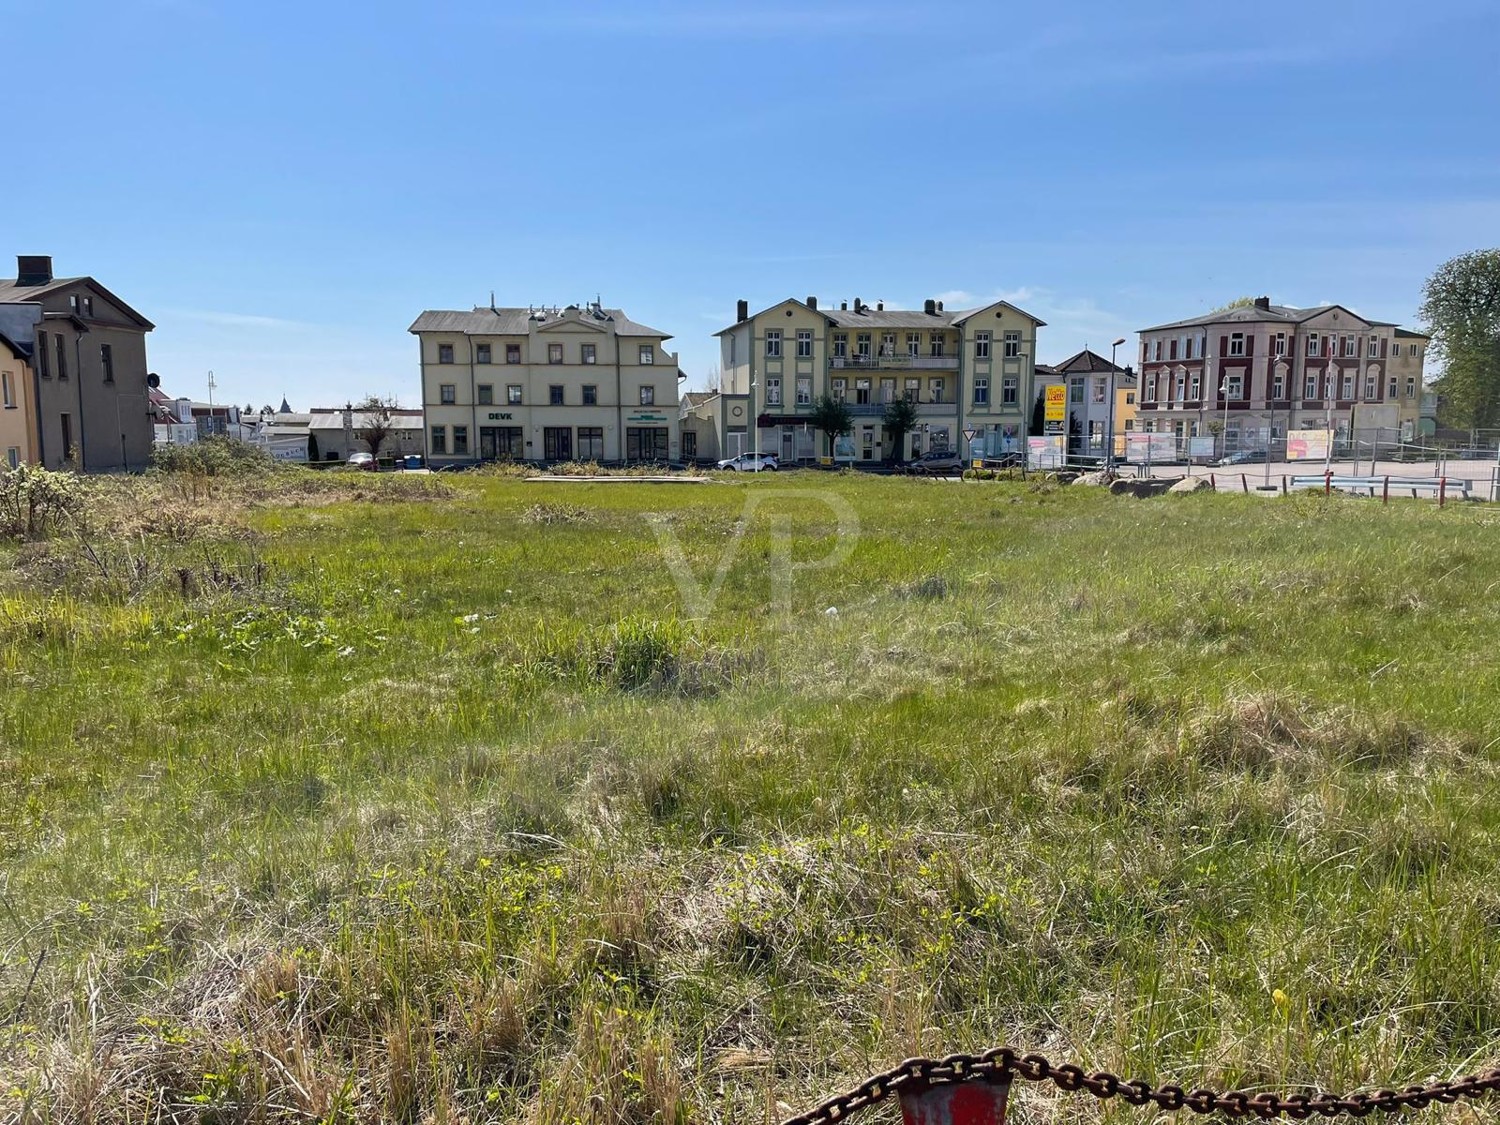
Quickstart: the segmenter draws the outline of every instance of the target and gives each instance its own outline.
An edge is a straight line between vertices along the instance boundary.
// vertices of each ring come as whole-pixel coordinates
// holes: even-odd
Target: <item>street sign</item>
[[[962,432],[966,440],[972,442],[973,439],[978,431],[972,427],[965,427]]]

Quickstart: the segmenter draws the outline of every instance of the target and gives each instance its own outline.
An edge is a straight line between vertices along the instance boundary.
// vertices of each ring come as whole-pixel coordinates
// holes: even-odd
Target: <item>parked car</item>
[[[906,472],[920,474],[948,474],[961,472],[965,466],[964,460],[957,451],[948,449],[930,450],[906,465]]]
[[[743,453],[735,457],[718,461],[716,467],[721,470],[747,472],[778,471],[778,460],[774,455],[767,453]]]
[[[364,471],[377,471],[377,465],[375,457],[368,452],[352,453],[346,461],[347,468]]]
[[[1242,450],[1224,456],[1211,463],[1215,467],[1228,467],[1241,465],[1265,463],[1268,459],[1266,450]]]
[[[407,470],[414,470],[423,468],[423,457],[418,454],[408,454],[398,458],[398,464],[400,468]]]

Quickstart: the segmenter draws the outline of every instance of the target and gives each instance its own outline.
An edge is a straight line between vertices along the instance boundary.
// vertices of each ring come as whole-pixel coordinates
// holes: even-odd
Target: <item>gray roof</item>
[[[977,313],[994,306],[1003,306],[1031,320],[1038,326],[1044,326],[1045,322],[1006,301],[997,301],[975,309],[938,311],[930,314],[920,310],[885,309],[863,304],[858,311],[841,308],[813,308],[797,297],[773,303],[752,316],[757,316],[786,303],[797,304],[823,317],[831,326],[843,329],[941,329],[958,326]],[[721,330],[714,335],[721,335],[734,329],[737,324]]]
[[[1419,332],[1396,327],[1394,335],[1399,338],[1407,338],[1425,340],[1430,340],[1430,335]]]
[[[36,301],[53,292],[82,284],[91,288],[115,305],[148,332],[155,328],[153,324],[91,277],[56,278],[44,284],[29,286],[18,285],[16,279],[0,279],[0,302]]]
[[[1086,348],[1073,356],[1055,365],[1055,370],[1060,373],[1069,374],[1108,373],[1112,371],[1120,375],[1125,374],[1125,369],[1114,365],[1106,358]]]
[[[1247,323],[1278,323],[1299,324],[1333,310],[1340,310],[1371,326],[1378,327],[1393,327],[1394,323],[1365,318],[1342,305],[1334,304],[1305,308],[1272,304],[1268,306],[1243,306],[1215,311],[1198,317],[1162,324],[1139,330],[1141,332],[1154,332],[1189,327],[1203,327],[1232,322]]]
[[[412,333],[431,332],[473,335],[503,335],[526,336],[534,324],[549,324],[561,322],[568,310],[558,311],[523,308],[496,308],[477,306],[471,311],[429,310],[423,312],[409,328]],[[614,335],[622,337],[655,337],[663,340],[672,339],[672,335],[631,320],[621,309],[598,308],[577,309],[581,321],[612,330]]]
[[[342,410],[341,411],[315,412],[310,415],[309,428],[315,430],[335,430],[342,431],[344,427]],[[423,426],[423,419],[421,411],[409,412],[392,411],[389,420],[389,427],[394,430],[421,430]],[[357,411],[353,411],[352,428],[357,431],[368,427],[373,418],[372,413]]]

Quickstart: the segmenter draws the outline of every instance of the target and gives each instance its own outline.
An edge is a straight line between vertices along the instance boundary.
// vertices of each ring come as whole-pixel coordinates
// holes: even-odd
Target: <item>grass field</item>
[[[509,478],[308,478],[292,473],[250,482],[102,484],[90,532],[0,550],[0,1119],[30,1122],[770,1122],[905,1056],[1007,1043],[1158,1081],[1267,1088],[1399,1085],[1500,1063],[1500,509],[1203,494],[1139,502],[1091,489],[794,474],[693,486],[529,484]],[[1034,1088],[1017,1094],[1016,1119],[1145,1119],[1145,1112]],[[1429,1108],[1426,1120],[1500,1120],[1495,1105]]]

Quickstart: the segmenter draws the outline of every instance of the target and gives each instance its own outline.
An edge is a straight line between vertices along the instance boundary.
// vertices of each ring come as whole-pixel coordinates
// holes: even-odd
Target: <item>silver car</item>
[[[717,461],[717,468],[721,470],[747,472],[778,471],[778,461],[774,455],[767,453],[744,453],[735,457]]]

